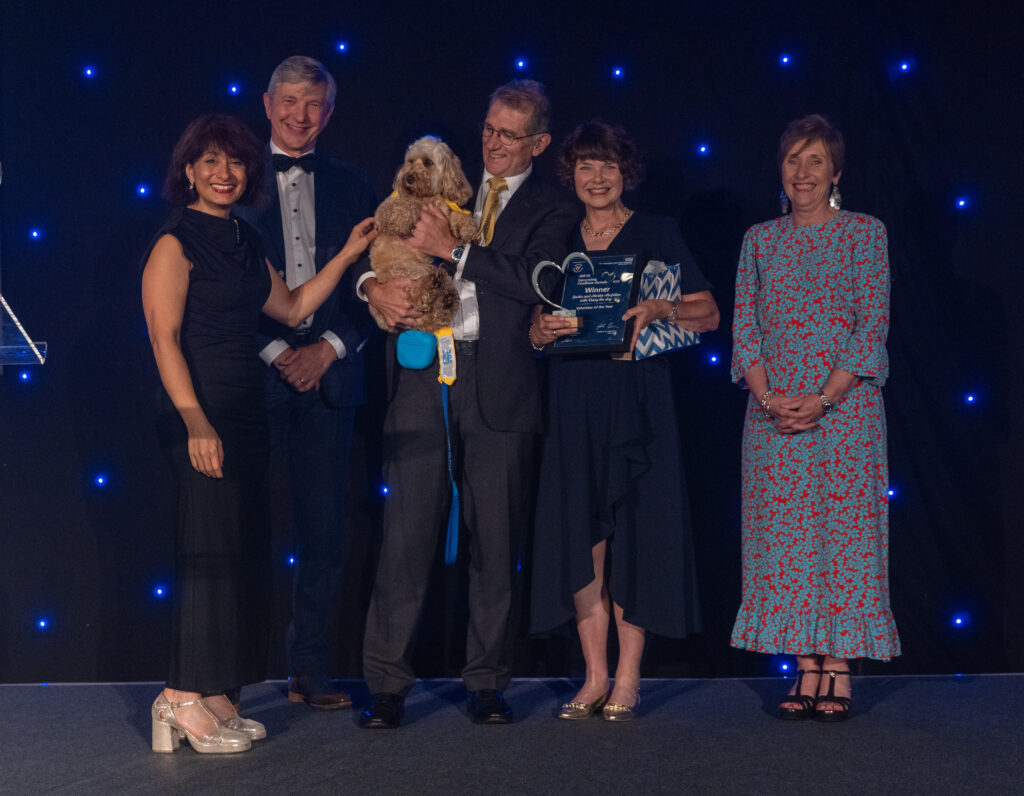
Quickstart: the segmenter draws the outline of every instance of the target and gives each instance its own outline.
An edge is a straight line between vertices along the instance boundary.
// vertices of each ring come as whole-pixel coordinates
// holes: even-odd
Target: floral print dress
[[[754,226],[745,235],[738,269],[733,336],[732,378],[741,385],[748,370],[763,364],[770,388],[778,395],[816,393],[836,367],[848,371],[859,379],[815,428],[795,434],[781,434],[762,413],[757,395],[748,397],[742,448],[742,601],[732,634],[732,646],[760,652],[887,660],[901,652],[888,598],[888,472],[884,407],[880,389],[889,371],[885,346],[889,308],[889,277],[886,230],[880,221],[866,215],[842,212],[821,225],[799,226],[788,216]]]

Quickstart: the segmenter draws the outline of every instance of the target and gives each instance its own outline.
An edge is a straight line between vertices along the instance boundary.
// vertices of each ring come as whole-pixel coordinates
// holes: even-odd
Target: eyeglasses
[[[497,129],[485,122],[480,125],[480,132],[484,138],[489,138],[496,134],[501,143],[506,146],[511,145],[519,140],[542,134],[547,131],[540,131],[517,136],[513,132],[502,129]]]

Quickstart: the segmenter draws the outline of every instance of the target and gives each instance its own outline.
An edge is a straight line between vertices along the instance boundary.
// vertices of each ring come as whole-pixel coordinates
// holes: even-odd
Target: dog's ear
[[[402,185],[402,177],[406,170],[406,163],[404,159],[402,164],[396,172],[392,185],[394,191],[399,194],[403,194]]]
[[[460,206],[466,204],[473,194],[472,188],[462,169],[460,160],[448,147],[443,160],[442,177],[442,195]]]

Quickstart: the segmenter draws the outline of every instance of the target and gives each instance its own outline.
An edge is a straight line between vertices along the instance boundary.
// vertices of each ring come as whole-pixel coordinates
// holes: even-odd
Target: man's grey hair
[[[277,66],[271,76],[268,88],[268,93],[272,99],[276,90],[281,83],[307,83],[314,85],[326,84],[326,94],[325,99],[328,108],[333,108],[337,90],[335,81],[332,76],[320,62],[310,57],[298,55],[287,58]]]

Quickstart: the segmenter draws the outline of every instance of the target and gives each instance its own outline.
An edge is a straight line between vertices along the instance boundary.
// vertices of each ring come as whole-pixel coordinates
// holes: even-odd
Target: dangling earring
[[[839,211],[841,208],[842,197],[837,184],[833,184],[831,190],[828,202],[830,207],[835,211]]]
[[[788,214],[790,209],[790,205],[788,197],[784,189],[780,190],[779,198],[781,214],[784,215]]]
[[[193,192],[195,189],[194,182],[190,181],[189,184],[189,189],[188,187],[189,192]]]

